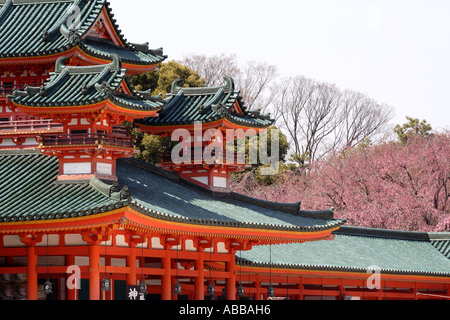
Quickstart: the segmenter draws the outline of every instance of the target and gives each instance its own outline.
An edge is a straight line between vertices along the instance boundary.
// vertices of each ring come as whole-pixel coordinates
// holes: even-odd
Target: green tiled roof
[[[150,50],[145,46],[141,46],[130,43],[124,38],[115,22],[108,1],[102,0],[0,0],[0,21],[0,58],[39,56],[55,54],[74,48],[78,44],[90,54],[102,58],[108,58],[112,52],[123,56],[124,61],[137,64],[154,64],[162,61],[166,58],[160,50]],[[97,44],[91,39],[85,39],[86,34],[91,28],[105,6],[109,16],[115,27],[119,37],[124,44],[125,48],[119,48],[113,44],[101,43]],[[74,11],[69,9],[74,5],[80,9],[78,29],[72,31],[68,29],[68,23],[75,20]]]
[[[106,196],[108,192],[107,186],[100,188],[101,182],[95,183],[94,180],[77,183],[58,183],[56,178],[58,174],[58,158],[50,157],[31,151],[0,151],[0,222],[59,219],[93,214],[112,210],[126,205],[147,215],[163,220],[201,225],[219,226],[309,232],[333,229],[343,224],[344,220],[314,218],[302,215],[297,204],[297,214],[291,214],[272,208],[260,206],[237,199],[219,197],[181,182],[169,179],[145,169],[154,168],[138,160],[117,160],[117,174],[121,185],[127,185],[132,197],[124,202]]]
[[[291,209],[271,206],[262,202],[256,203],[233,194],[218,196],[204,189],[197,187],[179,179],[175,176],[168,178],[164,176],[171,174],[165,170],[156,168],[138,160],[132,159],[117,159],[117,173],[120,182],[128,186],[135,205],[142,210],[146,209],[166,214],[167,219],[183,222],[189,221],[193,223],[212,225],[222,225],[257,228],[286,230],[309,231],[329,230],[338,227],[343,224],[346,220],[336,220],[331,217],[325,218],[323,214],[318,214],[317,218],[313,218],[314,213],[304,214],[300,211],[299,204],[291,204]]]
[[[80,14],[80,26],[77,33],[81,36],[88,31],[92,24],[100,13],[104,5],[103,0],[87,1],[76,0],[72,1],[51,0],[47,1],[16,1],[8,0],[3,3],[0,13],[0,57],[35,56],[47,55],[61,52],[73,47],[75,45],[60,32],[60,28],[67,20],[71,13],[69,9],[72,4],[76,5],[81,9]]]
[[[235,90],[233,79],[227,77],[225,85],[220,87],[200,88],[183,88],[179,86],[181,80],[176,80],[172,85],[171,93],[168,95],[167,104],[157,118],[150,118],[142,120],[137,120],[136,123],[148,126],[181,125],[193,124],[195,122],[207,123],[222,119],[227,119],[233,123],[244,126],[263,128],[268,127],[273,124],[274,121],[270,119],[270,115],[262,115],[257,111],[246,111],[241,100],[238,90]],[[242,114],[231,111],[236,101],[239,101],[244,113]]]
[[[55,219],[77,216],[98,211],[102,207],[115,206],[120,202],[110,198],[96,189],[88,182],[77,184],[57,184],[57,178],[59,165],[57,157],[44,156],[38,153],[18,151],[18,153],[2,151],[0,155],[0,222]]]
[[[119,47],[107,41],[100,41],[95,39],[89,38],[85,38],[80,44],[81,48],[87,53],[97,57],[105,59],[109,59],[111,54],[116,54],[120,56],[123,62],[128,63],[149,65],[159,63],[165,59],[162,58],[166,57],[162,54],[162,49],[154,50],[148,50],[148,49],[140,51],[136,49],[135,50],[133,44],[129,47]]]
[[[118,86],[126,79],[126,70],[121,68],[120,58],[114,54],[113,62],[107,65],[90,66],[86,67],[70,66],[64,66],[64,57],[60,58],[56,63],[55,72],[51,73],[50,77],[42,88],[26,87],[24,91],[15,90],[13,96],[9,97],[13,102],[22,105],[36,107],[84,106],[96,103],[110,99],[114,102],[125,108],[146,111],[153,111],[162,108],[162,102],[150,97],[144,99],[137,95],[128,95],[121,93],[117,93]]]
[[[322,241],[299,244],[286,244],[272,246],[271,253],[272,260],[270,262],[270,247],[255,247],[250,251],[242,252],[242,265],[250,265],[267,266],[272,262],[272,267],[354,272],[365,272],[375,266],[383,273],[404,274],[439,275],[450,276],[450,260],[448,256],[448,251],[444,250],[440,253],[439,248],[435,247],[427,234],[418,232],[402,232],[351,227],[345,226],[335,232],[336,238],[331,241]],[[448,249],[450,240],[445,242]],[[444,234],[449,238],[449,234]]]
[[[89,215],[112,210],[119,207],[128,206],[156,218],[195,224],[263,228],[286,230],[315,230],[331,228],[341,225],[343,221],[330,218],[312,218],[313,212],[305,216],[299,211],[298,204],[278,210],[274,207],[259,205],[238,197],[219,197],[202,189],[195,188],[173,177],[167,172],[133,159],[122,159],[117,161],[117,172],[120,184],[127,184],[133,200],[122,202],[109,196],[93,180],[75,183],[58,183],[56,178],[58,174],[58,158],[49,157],[33,151],[0,151],[0,222],[59,219]],[[343,227],[335,232],[335,240],[273,245],[270,253],[268,246],[256,246],[250,251],[242,251],[237,259],[239,264],[269,267],[270,262],[273,267],[348,272],[364,272],[375,266],[383,273],[437,276],[450,277],[450,233],[433,233],[407,232],[350,227]],[[295,208],[291,213],[286,212]]]

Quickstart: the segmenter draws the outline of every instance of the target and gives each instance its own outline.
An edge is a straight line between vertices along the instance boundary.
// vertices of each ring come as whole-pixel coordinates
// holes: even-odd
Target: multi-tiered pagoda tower
[[[25,86],[24,91],[15,90],[10,98],[14,109],[31,116],[50,120],[54,123],[62,124],[62,133],[47,133],[38,135],[39,148],[44,154],[58,157],[60,166],[58,180],[89,179],[94,176],[101,179],[116,180],[116,159],[124,157],[131,157],[135,151],[133,138],[129,137],[126,128],[121,126],[125,121],[132,122],[138,118],[155,116],[163,103],[147,95],[133,92],[127,82],[126,78],[126,69],[122,68],[119,55],[113,54],[113,62],[107,65],[87,66],[65,66],[66,57],[59,58],[54,69],[46,83],[40,87]]]
[[[166,58],[161,49],[152,50],[148,48],[148,44],[134,44],[127,41],[119,29],[108,2],[103,0],[49,1],[25,1],[7,0],[1,2],[0,23],[0,148],[29,149],[40,144],[36,139],[37,134],[58,133],[69,134],[58,121],[54,121],[54,117],[44,118],[38,113],[25,113],[15,107],[7,98],[14,90],[27,91],[29,87],[42,87],[55,69],[56,60],[64,56],[68,66],[104,65],[110,63],[113,55],[118,56],[127,75],[154,70],[158,64]]]

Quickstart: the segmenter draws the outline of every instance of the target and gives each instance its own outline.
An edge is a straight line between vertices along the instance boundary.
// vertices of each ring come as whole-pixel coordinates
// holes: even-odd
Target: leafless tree
[[[392,109],[386,105],[378,103],[366,95],[352,91],[342,91],[334,85],[306,78],[302,76],[298,76],[285,79],[278,84],[276,96],[271,106],[277,120],[277,125],[286,133],[290,140],[292,152],[296,161],[304,165],[308,160],[313,161],[327,154],[341,149],[345,147],[352,147],[366,138],[372,138],[386,130],[386,126],[392,117]]]
[[[237,85],[241,89],[241,93],[248,109],[261,109],[262,112],[265,112],[272,101],[273,96],[269,88],[271,84],[277,76],[277,71],[276,67],[268,64],[254,61],[249,61],[243,68],[239,76],[236,80]]]
[[[179,62],[188,66],[205,78],[206,86],[218,86],[223,84],[223,76],[229,76],[233,78],[246,106],[249,110],[260,109],[264,114],[269,112],[276,121],[276,125],[288,136],[291,146],[291,153],[300,164],[316,160],[320,157],[339,150],[345,147],[352,147],[367,138],[371,139],[386,131],[387,125],[392,117],[392,109],[388,106],[377,102],[366,95],[358,92],[348,90],[344,91],[331,84],[310,79],[303,76],[291,77],[278,81],[276,67],[260,62],[250,61],[242,66],[238,63],[236,55],[228,55],[222,54],[213,56],[199,55],[189,55]]]
[[[210,56],[191,54],[184,57],[179,63],[187,66],[198,73],[202,77],[205,79],[205,86],[210,87],[222,85],[224,76],[228,76],[234,79],[241,77],[241,71],[237,61],[236,54],[228,55],[223,54]]]
[[[205,86],[218,86],[223,84],[223,77],[228,76],[233,78],[237,87],[241,92],[245,105],[249,110],[254,109],[260,109],[264,113],[272,100],[273,95],[271,94],[270,85],[277,76],[277,71],[276,67],[264,63],[253,61],[249,61],[243,66],[238,65],[236,55],[229,55],[222,54],[213,56],[199,55],[189,55],[184,57],[179,63],[186,65],[198,73],[201,77],[205,78]]]
[[[343,104],[341,110],[342,124],[340,130],[342,136],[336,135],[340,144],[339,147],[353,147],[367,138],[372,139],[385,131],[388,123],[392,118],[393,114],[393,109],[389,106],[385,104],[381,104],[364,94],[358,92],[347,90],[344,94]]]
[[[273,109],[276,115],[276,119],[280,128],[286,132],[290,140],[292,150],[294,154],[302,154],[302,140],[301,136],[302,130],[302,122],[304,111],[311,98],[314,83],[312,80],[302,77],[296,77],[283,80],[278,86],[275,92],[276,93],[273,104]]]

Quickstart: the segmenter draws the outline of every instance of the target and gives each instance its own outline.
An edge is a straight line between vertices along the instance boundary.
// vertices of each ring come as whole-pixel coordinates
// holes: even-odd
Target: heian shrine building
[[[229,173],[245,169],[245,165],[225,163],[218,158],[212,162],[176,163],[166,154],[159,166],[153,166],[132,157],[135,152],[134,142],[123,122],[132,122],[143,132],[169,137],[178,128],[186,129],[192,142],[192,155],[200,153],[207,147],[195,132],[195,124],[202,123],[202,134],[209,130],[250,129],[257,133],[273,125],[270,117],[246,109],[232,78],[226,78],[223,86],[207,88],[183,88],[177,80],[166,98],[152,97],[150,92],[136,92],[128,81],[128,75],[154,70],[166,57],[161,49],[150,49],[148,44],[129,43],[121,32],[108,2],[104,0],[0,0],[0,300],[84,300],[121,300],[130,298],[127,290],[131,288],[150,299],[175,300],[236,299],[333,299],[450,299],[450,234],[380,230],[345,226],[345,220],[334,219],[332,210],[314,212],[302,210],[300,203],[282,204],[254,199],[231,192],[229,186]],[[78,14],[76,23],[68,23],[74,12]]]

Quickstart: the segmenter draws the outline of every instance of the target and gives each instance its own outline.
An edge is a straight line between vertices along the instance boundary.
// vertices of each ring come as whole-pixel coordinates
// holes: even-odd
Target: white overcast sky
[[[396,110],[392,124],[404,123],[407,115],[428,121],[435,129],[450,128],[450,0],[236,0],[109,0],[118,23],[128,41],[139,43],[149,42],[151,48],[163,47],[170,60],[179,59],[188,54],[236,54],[240,62],[254,60],[278,66],[280,77],[300,75],[335,84],[342,89],[350,89],[366,93],[377,101],[389,104]]]

